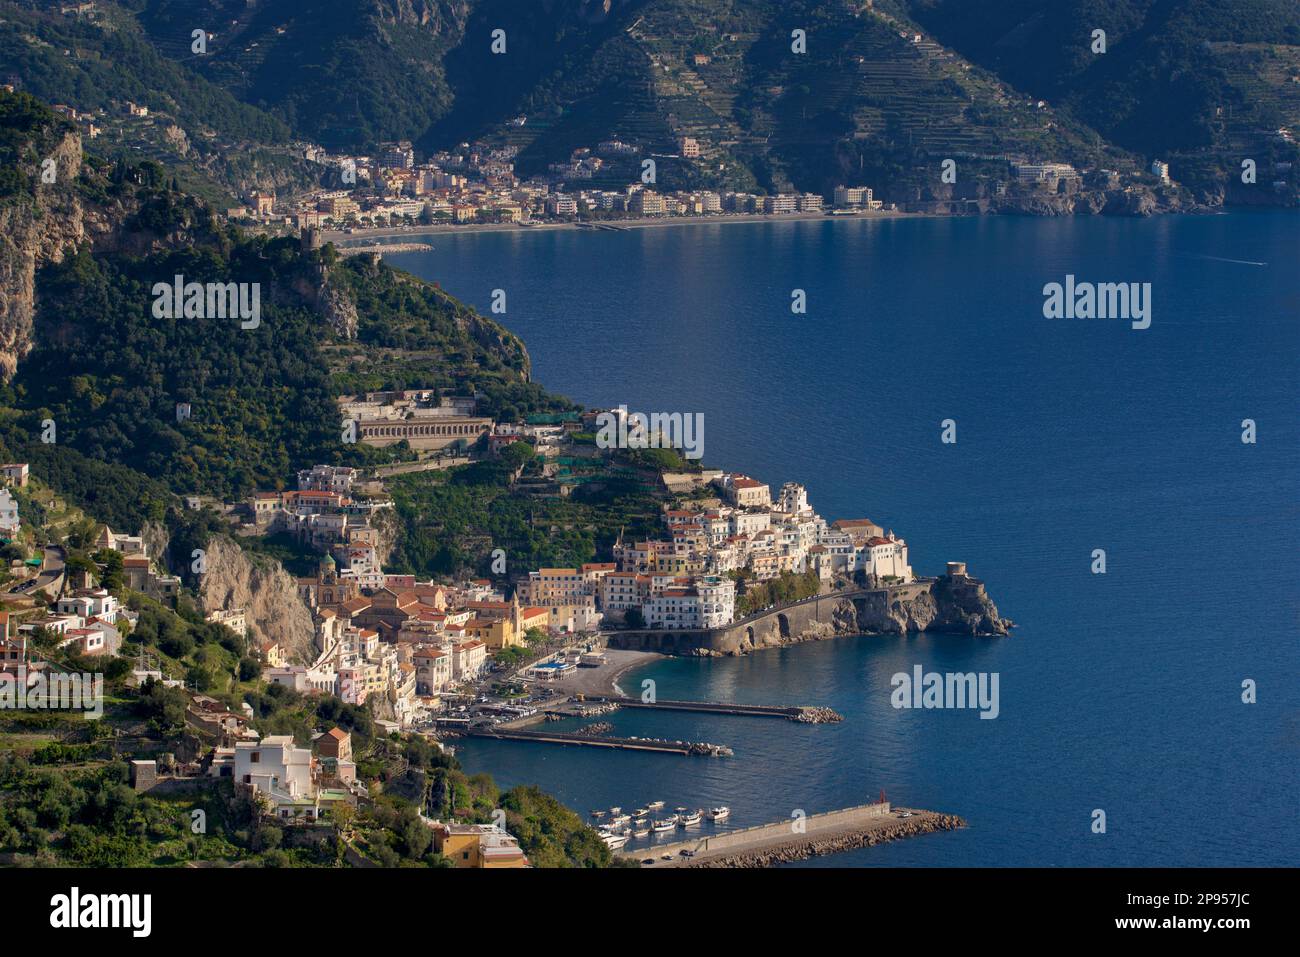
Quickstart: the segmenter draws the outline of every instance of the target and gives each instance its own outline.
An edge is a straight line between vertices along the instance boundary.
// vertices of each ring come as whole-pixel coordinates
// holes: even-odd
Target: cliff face
[[[54,183],[41,183],[42,166],[24,170],[36,184],[34,197],[25,197],[20,201],[0,203],[0,378],[11,379],[18,362],[31,350],[35,294],[35,271],[43,263],[61,261],[67,248],[106,232],[110,227],[102,214],[87,212],[74,186],[81,165],[82,151],[80,135],[70,131],[61,137],[46,158],[54,160]]]
[[[887,593],[869,593],[865,602],[856,605],[846,602],[855,613],[850,626],[847,613],[836,620],[838,629],[849,625],[852,631],[860,633],[902,633],[926,631],[963,634],[973,636],[1006,636],[1013,623],[1000,617],[996,606],[985,590],[983,583],[972,579],[954,579],[944,576],[930,583],[929,587],[910,596],[893,597]]]
[[[929,632],[988,637],[1007,636],[1015,623],[1001,616],[981,581],[964,576],[943,577],[883,588],[835,592],[786,606],[720,629],[702,631],[650,630],[615,632],[608,639],[610,647],[692,656],[720,656],[745,654],[753,650],[840,636]]]
[[[291,660],[298,663],[309,663],[314,657],[314,623],[310,611],[298,596],[296,582],[278,562],[258,556],[252,560],[232,539],[215,535],[208,543],[206,550],[206,572],[202,578],[199,594],[204,612],[240,608],[244,609],[251,637],[278,641],[287,651]]]

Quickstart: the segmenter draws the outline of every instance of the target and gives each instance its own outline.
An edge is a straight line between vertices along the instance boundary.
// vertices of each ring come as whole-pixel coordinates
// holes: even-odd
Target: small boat
[[[614,806],[609,809],[609,814],[615,817],[621,814],[622,808],[618,806]]]
[[[688,813],[688,809],[684,806],[679,806],[673,809],[679,815]]]
[[[668,819],[658,819],[653,822],[653,832],[658,833],[668,832],[675,829],[677,825],[676,817]]]
[[[648,836],[651,832],[651,825],[649,821],[641,821],[634,824],[632,832],[634,836],[639,837]]]
[[[590,813],[591,817],[595,819],[599,819],[605,817],[607,812],[603,810],[592,810]]]
[[[648,816],[650,812],[649,807],[643,807],[635,809],[633,816],[639,819]]]
[[[631,823],[631,816],[623,814],[613,818],[609,822],[609,826],[612,828],[616,828],[625,826]]]
[[[657,800],[648,803],[646,807],[652,810],[660,809],[664,807],[665,802],[661,800]]]
[[[629,837],[625,834],[611,834],[602,834],[602,839],[610,849],[617,849],[626,845]]]
[[[700,811],[692,811],[684,815],[679,818],[679,826],[684,827],[690,827],[700,824],[702,816]]]
[[[730,813],[729,807],[725,806],[720,806],[711,809],[708,813],[709,820],[718,821],[726,819]]]

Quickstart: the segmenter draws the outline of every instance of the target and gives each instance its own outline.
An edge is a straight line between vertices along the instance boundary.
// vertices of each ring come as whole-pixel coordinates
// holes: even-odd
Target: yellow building
[[[464,626],[466,636],[483,642],[491,652],[523,643],[522,633],[517,633],[511,619],[490,620],[477,616],[468,621]]]
[[[458,868],[521,868],[529,866],[528,859],[514,837],[493,825],[461,824],[435,824],[434,829],[434,847],[436,852],[447,858]]]
[[[550,612],[548,608],[540,607],[529,607],[521,610],[519,628],[522,636],[535,627],[545,631],[549,628],[550,618]]]

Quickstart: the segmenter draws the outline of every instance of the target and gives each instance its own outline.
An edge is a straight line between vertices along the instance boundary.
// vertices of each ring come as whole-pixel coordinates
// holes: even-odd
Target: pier
[[[654,739],[608,737],[588,734],[563,732],[531,731],[494,727],[464,728],[460,733],[466,736],[505,740],[605,748],[610,749],[669,753],[693,756],[731,756],[734,752],[728,746],[699,742],[670,741]]]
[[[728,703],[660,700],[652,702],[645,702],[638,698],[614,696],[607,696],[591,700],[616,704],[621,707],[743,716],[782,718],[803,723],[831,723],[841,721],[843,717],[829,708],[793,706],[753,705]]]
[[[893,807],[886,802],[865,805],[747,828],[693,837],[672,843],[647,846],[619,851],[619,857],[636,860],[653,860],[652,868],[681,867],[762,867],[870,846],[914,836],[965,827],[967,823],[958,816],[929,811]]]

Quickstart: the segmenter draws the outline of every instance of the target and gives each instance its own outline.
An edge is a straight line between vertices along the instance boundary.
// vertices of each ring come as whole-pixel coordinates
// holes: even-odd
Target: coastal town
[[[317,155],[318,160],[337,172],[340,187],[315,189],[281,198],[268,189],[251,192],[243,205],[227,209],[227,217],[248,227],[270,230],[323,230],[350,234],[447,226],[584,224],[597,226],[703,217],[808,217],[899,214],[900,205],[879,200],[871,186],[841,183],[827,195],[810,192],[762,193],[711,189],[666,190],[656,189],[655,162],[701,163],[701,145],[694,137],[679,137],[676,154],[644,157],[641,147],[616,139],[575,149],[567,162],[550,164],[548,172],[521,179],[514,171],[515,147],[463,141],[454,151],[438,151],[418,163],[411,142],[391,143],[375,155]],[[1110,191],[1173,185],[1167,161],[1155,157],[1146,170],[1078,169],[1070,164],[1017,155],[996,158],[1003,175],[992,186],[996,198],[1016,193],[1030,197],[1071,196],[1087,189]],[[1290,131],[1278,130],[1278,142],[1291,142]]]
[[[438,151],[419,163],[410,142],[391,144],[375,155],[319,155],[318,160],[336,172],[340,188],[321,188],[285,198],[260,190],[249,195],[246,204],[225,211],[230,220],[255,227],[357,231],[438,225],[525,225],[573,222],[579,218],[596,221],[692,216],[820,214],[825,211],[843,214],[888,211],[869,186],[841,186],[834,191],[833,206],[816,193],[780,193],[772,195],[735,191],[655,189],[655,161],[700,161],[700,144],[692,137],[680,137],[673,157],[644,157],[641,147],[616,139],[575,149],[567,163],[551,163],[547,173],[521,179],[515,172],[516,147],[464,142],[453,151]],[[619,182],[624,175],[634,179],[628,184]]]
[[[776,578],[800,582],[800,598],[854,582],[870,587],[912,582],[906,541],[867,518],[826,521],[811,507],[805,487],[789,481],[776,491],[751,476],[711,469],[662,474],[660,534],[648,537],[616,537],[607,560],[468,580],[424,580],[384,568],[394,502],[385,487],[384,472],[448,468],[467,461],[495,459],[517,446],[536,456],[535,493],[565,496],[583,472],[584,438],[601,415],[626,415],[626,409],[536,415],[502,423],[478,414],[474,397],[411,390],[339,397],[339,408],[365,445],[409,444],[416,461],[372,469],[322,464],[298,472],[290,489],[258,491],[238,502],[191,495],[187,504],[219,514],[234,541],[286,536],[318,559],[314,573],[296,579],[296,598],[312,617],[311,647],[290,647],[244,607],[207,604],[203,617],[246,643],[260,681],[303,696],[335,696],[345,705],[367,709],[382,730],[425,735],[440,748],[467,730],[515,731],[544,717],[541,713],[599,715],[617,699],[617,675],[643,656],[606,648],[608,634],[721,629],[754,610],[741,595]],[[67,652],[82,662],[130,657],[130,682],[140,688],[153,681],[186,692],[185,723],[209,744],[185,765],[135,761],[132,774],[149,783],[165,773],[232,777],[258,798],[272,819],[310,822],[367,796],[351,759],[348,735],[337,728],[320,730],[310,749],[281,734],[261,737],[251,728],[252,708],[231,709],[123,641],[140,626],[141,597],[176,606],[186,587],[142,533],[125,534],[101,524],[88,544],[96,563],[64,566],[66,550],[24,527],[18,508],[41,482],[25,462],[0,466],[0,535],[12,555],[0,601],[4,673],[31,679],[51,669],[50,658]],[[489,826],[431,820],[438,842],[477,866],[520,866],[527,862],[509,835]],[[641,742],[624,746],[681,753],[729,753],[720,745]],[[827,720],[810,709],[795,709],[795,720]],[[24,542],[37,557],[15,557]],[[585,474],[604,453],[596,449]]]

